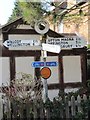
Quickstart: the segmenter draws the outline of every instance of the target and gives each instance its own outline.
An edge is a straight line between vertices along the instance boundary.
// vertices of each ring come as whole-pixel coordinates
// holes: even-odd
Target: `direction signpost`
[[[36,61],[32,63],[32,67],[37,68],[44,67],[42,68],[47,67],[44,69],[42,69],[42,75],[44,76],[43,78],[48,78],[46,73],[48,68],[49,73],[50,73],[50,69],[49,71],[48,67],[54,67],[58,65],[56,61],[48,62],[46,62],[47,51],[57,53],[61,53],[59,52],[63,49],[81,48],[83,47],[87,44],[86,41],[78,36],[76,37],[67,37],[57,38],[47,37],[45,41],[47,42],[45,43],[43,43],[41,44],[40,40],[16,40],[18,39],[14,40],[7,40],[2,44],[10,50],[40,50],[44,51],[44,56],[43,58],[44,62],[38,61]],[[35,30],[43,36],[44,35],[48,32],[49,28],[49,26],[48,22],[42,20],[35,23]],[[47,79],[44,80],[45,96],[45,100],[47,99],[48,95]],[[40,29],[40,25],[42,27],[43,25],[43,29]],[[50,76],[52,74],[47,74]],[[45,72],[45,76],[44,75],[44,71]],[[42,40],[43,42],[43,39]]]

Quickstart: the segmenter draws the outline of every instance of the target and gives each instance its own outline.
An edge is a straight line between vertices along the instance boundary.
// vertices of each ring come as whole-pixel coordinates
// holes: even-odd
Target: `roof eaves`
[[[1,28],[3,31],[7,29],[9,26],[11,28],[18,25],[19,24],[23,23],[23,21],[22,17],[21,17],[17,19],[12,22],[6,24],[1,27]]]
[[[65,36],[52,30],[50,28],[49,31],[46,33],[51,37],[65,37]]]

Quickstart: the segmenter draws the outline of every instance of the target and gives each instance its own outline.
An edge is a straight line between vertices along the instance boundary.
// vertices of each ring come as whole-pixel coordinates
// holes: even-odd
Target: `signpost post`
[[[40,73],[42,78],[44,79],[44,83],[45,95],[45,102],[48,97],[48,91],[47,80],[51,75],[51,71],[49,67],[56,67],[58,64],[56,61],[46,62],[46,59],[45,58],[44,62],[38,61],[32,62],[32,67],[33,67],[37,68],[44,67],[42,68]]]
[[[42,40],[41,38],[42,44],[44,42],[45,44],[46,40],[46,36],[47,37],[46,33],[47,33],[49,29],[49,25],[47,21],[41,20],[35,23],[35,29],[40,35],[41,33]],[[48,90],[47,83],[47,79],[44,79],[44,86],[45,94],[44,92],[45,96],[45,102],[47,100],[48,96]],[[46,61],[47,53],[47,51],[43,51],[45,56],[43,56],[43,60],[45,64]]]

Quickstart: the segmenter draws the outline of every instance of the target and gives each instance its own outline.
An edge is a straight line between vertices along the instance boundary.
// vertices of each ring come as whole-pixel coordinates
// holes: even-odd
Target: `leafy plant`
[[[6,96],[10,99],[19,100],[26,99],[27,100],[28,99],[30,101],[34,99],[39,99],[41,95],[42,87],[40,87],[42,84],[40,80],[34,80],[32,76],[33,75],[23,73],[19,73],[21,74],[18,74],[18,78],[11,81],[11,86],[5,87],[6,86],[2,86],[2,92],[5,93]]]
[[[34,114],[33,108],[33,104],[35,106],[38,101],[41,100],[42,96],[41,97],[42,89],[42,84],[41,80],[37,80],[33,79],[32,75],[23,73],[21,73],[17,75],[17,79],[12,80],[11,85],[12,86],[2,86],[1,90],[3,94],[3,100],[7,99],[6,100],[6,106],[7,106],[12,108],[7,110],[9,111],[6,110],[5,114],[4,112],[4,116],[10,117],[9,113],[10,115],[11,113],[13,118],[17,118],[21,116],[22,117],[23,115],[23,118],[26,114],[27,111],[28,113],[28,115]],[[10,105],[8,106],[8,105],[10,101],[11,106]]]

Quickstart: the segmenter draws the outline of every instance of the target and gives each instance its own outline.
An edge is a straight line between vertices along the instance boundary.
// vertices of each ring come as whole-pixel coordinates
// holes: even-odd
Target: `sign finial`
[[[48,32],[49,28],[49,23],[47,21],[43,20],[40,20],[35,23],[35,28],[36,32],[41,33],[39,34],[44,34]]]

